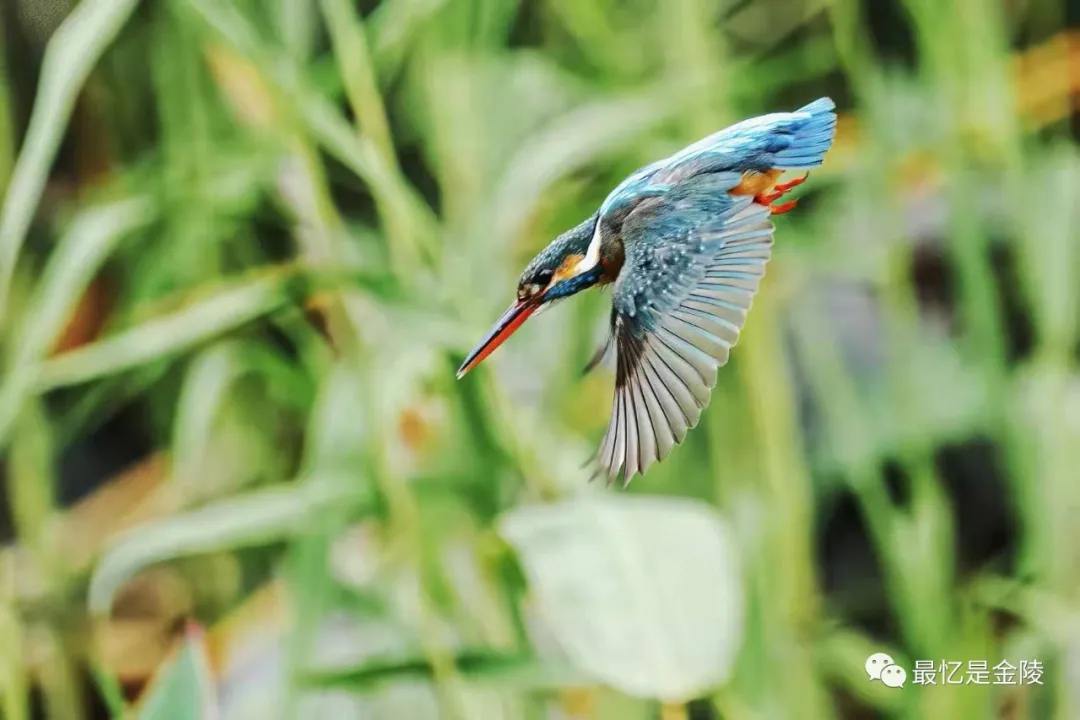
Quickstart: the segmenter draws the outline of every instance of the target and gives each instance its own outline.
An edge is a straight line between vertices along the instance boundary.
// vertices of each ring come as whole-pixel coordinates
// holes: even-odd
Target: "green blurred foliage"
[[[88,637],[132,580],[161,565],[181,569],[201,621],[213,625],[274,576],[287,588],[285,628],[256,670],[205,669],[201,647],[189,635],[138,704],[139,717],[205,717],[210,703],[226,717],[605,718],[1077,717],[1080,655],[1080,385],[1076,376],[1080,158],[1063,122],[1033,129],[1011,62],[1017,37],[1048,37],[1064,26],[1064,2],[901,1],[913,35],[914,63],[884,62],[875,51],[861,6],[851,0],[385,0],[376,4],[337,0],[21,0],[0,22],[22,22],[25,42],[47,41],[24,133],[15,91],[24,68],[0,63],[0,316],[0,433],[15,540],[2,560],[0,695],[5,718],[30,718],[30,686],[39,686],[47,717],[91,717],[77,681],[87,667],[116,717],[134,707]],[[610,412],[611,376],[579,374],[603,336],[607,295],[580,296],[531,322],[479,370],[456,382],[454,367],[511,296],[519,268],[554,236],[589,214],[626,173],[744,116],[794,107],[831,93],[847,113],[836,149],[810,181],[802,208],[778,220],[777,248],[762,292],[701,424],[670,458],[625,490],[589,485],[585,468]],[[168,515],[123,532],[82,564],[56,538],[69,510],[58,506],[59,457],[133,402],[152,449],[166,452]],[[972,437],[990,438],[1005,467],[1004,503],[1017,532],[1010,556],[969,561],[937,450]],[[910,669],[917,660],[1041,660],[1043,685],[885,686],[866,680],[864,659],[882,650]],[[840,592],[827,591],[820,528],[840,496],[853,496],[879,574]],[[949,313],[927,311],[909,280],[913,260],[927,245],[948,258],[956,291]],[[92,281],[107,277],[111,306],[98,338],[58,354],[52,351]],[[1004,283],[1030,319],[1032,346],[1017,358],[1000,289]],[[992,258],[1003,249],[1015,264],[1006,280]],[[869,606],[886,629],[862,623]]]

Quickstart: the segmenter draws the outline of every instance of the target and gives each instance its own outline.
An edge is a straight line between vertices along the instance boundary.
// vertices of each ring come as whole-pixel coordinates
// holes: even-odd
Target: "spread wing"
[[[769,209],[748,197],[728,194],[742,180],[739,171],[705,174],[679,184],[664,195],[642,201],[626,216],[621,229],[625,260],[613,290],[612,337],[617,353],[615,394],[611,421],[596,459],[611,483],[623,472],[625,483],[667,455],[697,423],[715,385],[718,368],[724,365],[738,338],[771,254],[773,230]]]
[[[698,141],[663,160],[651,164],[630,175],[608,195],[601,208],[601,218],[605,225],[617,224],[639,203],[659,196],[678,184],[702,175],[720,172],[764,172],[770,170],[807,170],[820,166],[834,139],[836,128],[835,104],[828,98],[821,98],[793,112],[774,113],[751,118],[726,128]]]
[[[747,173],[820,167],[836,133],[836,115],[833,101],[823,97],[791,113],[773,113],[735,124],[629,176],[607,197],[601,207],[597,233],[621,243],[625,259],[614,288],[610,343],[616,348],[616,387],[611,420],[597,457],[601,469],[612,482],[622,473],[625,483],[667,455],[697,423],[714,387],[718,368],[726,364],[731,348],[735,346],[770,257],[773,234],[770,209],[746,194],[732,195]],[[590,368],[603,357],[603,348],[590,364]]]
[[[687,147],[669,158],[663,169],[653,177],[651,181],[668,183],[703,173],[733,170],[745,171],[788,170],[804,170],[820,166],[825,153],[833,143],[836,127],[835,105],[830,98],[821,98],[793,112],[773,113],[748,119],[717,132]]]

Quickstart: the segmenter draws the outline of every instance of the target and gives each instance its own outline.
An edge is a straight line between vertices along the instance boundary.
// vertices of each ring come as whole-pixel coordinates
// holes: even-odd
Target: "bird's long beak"
[[[516,331],[541,305],[535,301],[515,301],[493,327],[486,337],[473,349],[457,372],[458,380],[485,359]]]

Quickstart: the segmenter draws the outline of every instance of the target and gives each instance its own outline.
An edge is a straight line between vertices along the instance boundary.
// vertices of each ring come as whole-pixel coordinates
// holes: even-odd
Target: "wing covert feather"
[[[613,293],[612,337],[617,352],[615,396],[609,426],[596,458],[609,483],[623,475],[625,483],[669,454],[698,422],[716,382],[717,370],[727,362],[731,348],[736,344],[771,254],[773,226],[768,208],[725,192],[720,197],[724,207],[720,212],[694,213],[674,202],[650,207],[643,204],[628,217],[622,231],[626,259]]]

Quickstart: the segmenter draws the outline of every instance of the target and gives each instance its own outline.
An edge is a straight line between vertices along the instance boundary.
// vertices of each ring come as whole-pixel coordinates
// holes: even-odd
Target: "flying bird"
[[[459,379],[485,359],[539,309],[591,287],[613,283],[610,334],[585,370],[591,370],[614,347],[617,356],[613,412],[595,461],[610,483],[623,474],[624,484],[670,453],[697,423],[715,385],[718,368],[725,365],[737,341],[771,255],[774,227],[770,216],[791,211],[796,201],[773,204],[808,177],[808,172],[785,183],[778,182],[785,170],[804,171],[820,166],[835,137],[835,104],[823,97],[795,111],[757,116],[719,131],[662,160],[644,166],[619,184],[590,218],[559,236],[529,263],[519,279],[516,299],[456,373]]]

